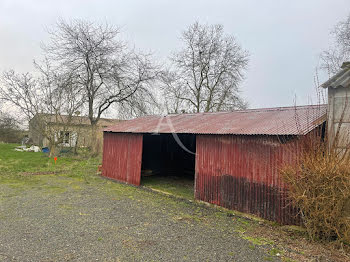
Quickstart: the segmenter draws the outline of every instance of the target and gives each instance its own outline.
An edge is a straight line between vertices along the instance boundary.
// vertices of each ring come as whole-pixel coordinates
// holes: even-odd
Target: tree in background
[[[23,130],[20,129],[19,124],[15,118],[9,114],[0,112],[0,142],[11,143],[20,143],[22,138],[23,138],[24,134]]]
[[[16,108],[31,125],[35,132],[48,140],[51,155],[55,154],[57,146],[63,142],[65,132],[70,125],[73,116],[82,106],[83,97],[79,93],[71,74],[56,73],[47,60],[42,65],[36,64],[38,72],[38,77],[33,77],[30,73],[19,74],[12,70],[3,72],[0,78],[1,89],[0,90],[0,99],[6,103]],[[56,123],[56,125],[52,125],[48,123]]]
[[[322,63],[321,68],[327,70],[330,76],[337,73],[343,62],[350,60],[350,14],[345,20],[338,23],[331,32],[334,39],[333,40],[332,46],[321,54],[321,59]]]
[[[79,90],[81,95],[85,98],[85,105],[92,129],[92,137],[95,137],[97,124],[103,114],[113,105],[125,113],[132,115],[140,115],[146,113],[148,105],[156,103],[155,99],[151,91],[151,85],[157,74],[157,69],[151,61],[150,55],[137,53],[124,42],[119,39],[119,30],[111,25],[105,24],[97,24],[81,20],[75,20],[68,22],[61,20],[57,24],[53,30],[49,32],[51,36],[51,41],[44,48],[47,56],[51,62],[55,63],[57,70],[63,71],[75,76],[75,81]],[[93,150],[95,145],[91,145]]]
[[[171,69],[164,71],[161,78],[166,108],[169,113],[190,112],[206,112],[232,110],[245,108],[247,104],[240,96],[238,87],[242,80],[249,61],[249,56],[248,52],[242,49],[233,36],[225,35],[222,25],[202,25],[197,22],[193,24],[182,34],[183,48],[171,57]]]

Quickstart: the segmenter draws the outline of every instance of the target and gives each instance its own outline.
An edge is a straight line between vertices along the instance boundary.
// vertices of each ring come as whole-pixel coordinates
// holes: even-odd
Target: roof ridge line
[[[164,116],[170,116],[193,115],[220,114],[239,113],[248,113],[254,111],[262,111],[260,112],[269,111],[287,110],[294,109],[298,109],[310,107],[323,107],[328,105],[326,104],[318,104],[314,105],[308,105],[292,106],[278,107],[260,108],[256,108],[240,110],[226,111],[209,112],[189,113],[184,113],[170,114]],[[146,115],[149,116],[162,116],[160,115]]]

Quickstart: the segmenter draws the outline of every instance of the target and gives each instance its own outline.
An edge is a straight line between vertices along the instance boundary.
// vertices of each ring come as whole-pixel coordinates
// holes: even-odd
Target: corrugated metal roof
[[[107,132],[134,133],[182,133],[205,134],[225,134],[248,135],[302,135],[306,134],[326,120],[326,105],[311,105],[309,106],[283,107],[275,108],[256,109],[228,112],[205,113],[189,114],[176,114],[165,116],[147,116],[122,122],[103,130]]]
[[[324,88],[330,88],[328,87],[334,88],[345,87],[350,88],[350,62],[346,62],[341,66],[342,70],[341,70],[327,81],[320,86]]]

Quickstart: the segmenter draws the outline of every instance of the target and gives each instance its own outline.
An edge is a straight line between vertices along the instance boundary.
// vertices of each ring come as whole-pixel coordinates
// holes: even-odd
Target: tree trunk
[[[56,144],[54,143],[49,142],[49,157],[51,157],[55,156],[56,152]]]
[[[91,135],[90,140],[91,154],[94,156],[96,156],[101,153],[100,142],[99,144],[98,133],[98,129],[96,124],[92,124],[91,127]]]
[[[79,135],[77,131],[76,139],[74,147],[74,154],[77,154],[77,150],[78,146]]]

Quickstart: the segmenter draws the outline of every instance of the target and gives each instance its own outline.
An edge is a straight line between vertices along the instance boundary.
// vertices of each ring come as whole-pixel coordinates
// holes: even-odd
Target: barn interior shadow
[[[196,136],[192,134],[143,134],[143,143],[141,173],[141,184],[147,186],[187,198],[193,198],[194,188],[195,163],[196,141]]]

